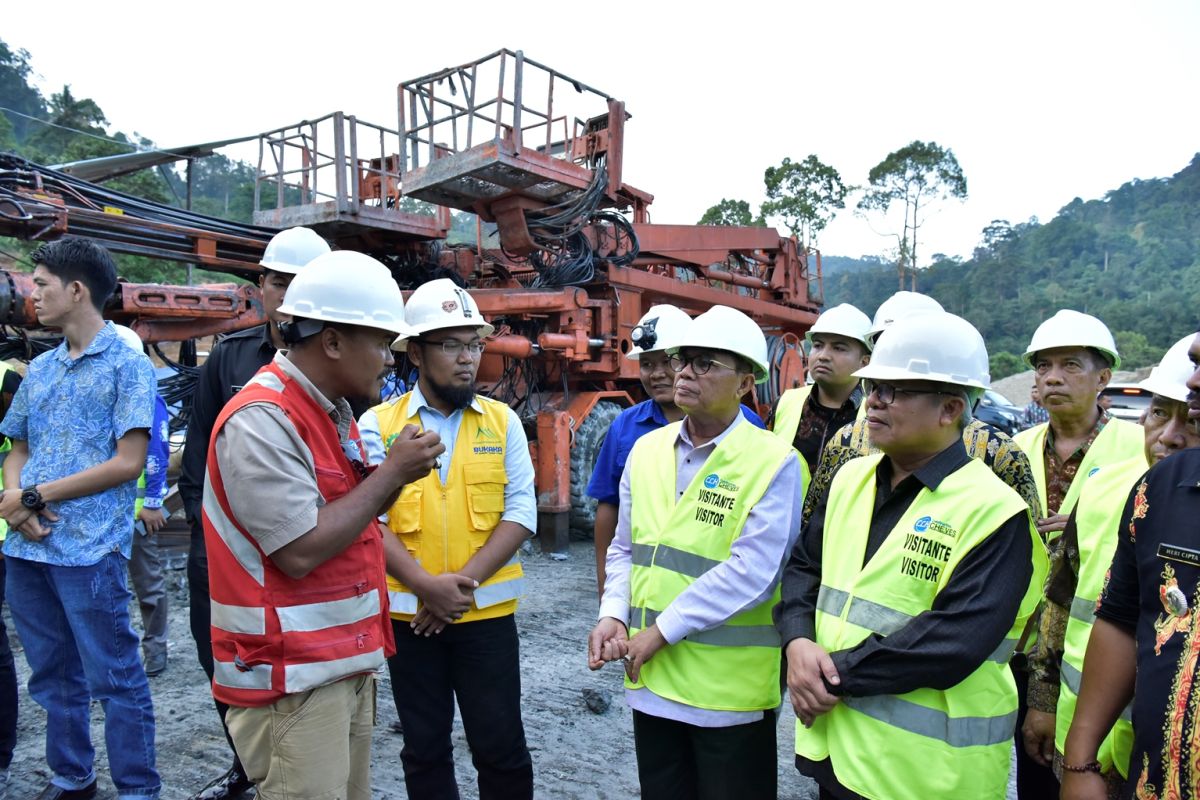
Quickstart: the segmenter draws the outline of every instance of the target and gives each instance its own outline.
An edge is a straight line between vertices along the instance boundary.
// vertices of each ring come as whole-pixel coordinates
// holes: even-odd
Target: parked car
[[[1142,415],[1150,406],[1152,394],[1138,385],[1130,383],[1111,383],[1100,393],[1101,405],[1107,399],[1107,407],[1110,414],[1115,417],[1135,422],[1139,421]]]
[[[1010,435],[1015,435],[1021,428],[1023,409],[1014,405],[1005,397],[999,393],[989,389],[984,394],[975,408],[974,414],[976,418],[993,426]]]

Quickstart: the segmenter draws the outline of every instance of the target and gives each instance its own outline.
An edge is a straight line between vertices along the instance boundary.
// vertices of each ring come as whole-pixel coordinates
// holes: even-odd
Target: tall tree
[[[917,140],[889,155],[869,171],[867,191],[857,205],[860,210],[886,213],[897,201],[904,204],[904,220],[897,261],[900,289],[904,288],[905,272],[911,271],[913,289],[916,284],[918,230],[924,222],[923,212],[930,204],[952,198],[966,200],[967,184],[960,165],[952,151],[935,143]]]
[[[29,53],[24,50],[14,50],[0,40],[0,105],[16,113],[3,112],[11,124],[13,140],[19,143],[26,137],[33,120],[42,119],[46,117],[45,102],[39,91],[28,83],[28,79],[32,72]]]
[[[811,154],[800,162],[792,162],[788,157],[777,167],[767,167],[764,176],[767,200],[762,207],[763,217],[778,217],[788,229],[806,245],[814,244],[819,234],[840,210],[845,207],[844,201],[848,190],[836,169],[822,162],[816,155]]]
[[[719,203],[709,208],[700,219],[697,224],[702,225],[729,226],[750,226],[763,224],[762,214],[755,218],[747,201],[732,199],[722,199]]]

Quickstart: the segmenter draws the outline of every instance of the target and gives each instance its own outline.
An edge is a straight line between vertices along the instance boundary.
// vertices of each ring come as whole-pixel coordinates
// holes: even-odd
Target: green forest
[[[1060,308],[1073,308],[1099,316],[1114,332],[1125,363],[1132,369],[1154,363],[1166,348],[1200,322],[1200,154],[1177,174],[1165,179],[1133,180],[1095,200],[1074,199],[1047,222],[995,220],[981,232],[979,244],[968,259],[936,255],[928,266],[915,271],[918,290],[934,295],[947,309],[972,321],[984,335],[991,351],[993,379],[1023,370],[1019,356],[1037,324]],[[31,55],[0,41],[0,149],[49,165],[130,151],[155,145],[137,133],[111,132],[102,108],[93,99],[76,97],[66,85],[46,98],[36,86]],[[756,216],[745,201],[723,200],[700,221],[709,224],[763,224],[764,215],[784,221],[785,227],[809,241],[842,205],[849,189],[832,169],[811,157],[766,170],[767,202]],[[194,162],[193,209],[205,214],[250,223],[253,210],[254,169],[218,155]],[[897,288],[897,266],[891,258],[864,256],[858,259],[828,255],[823,258],[825,304],[851,302],[869,314]],[[159,168],[107,181],[109,187],[170,205],[183,206],[184,181],[176,170]],[[118,260],[123,277],[136,282],[183,282],[187,272],[183,265],[123,255]],[[474,240],[474,216],[455,213],[450,240]],[[0,253],[23,264],[32,244],[0,238]],[[911,147],[929,147],[938,158],[954,157],[935,145],[916,142]],[[196,272],[195,279],[229,281],[229,276]]]
[[[916,288],[935,297],[950,311],[968,319],[978,327],[989,345],[994,380],[1024,369],[1019,357],[1038,323],[1061,308],[1071,308],[1099,316],[1114,333],[1126,367],[1135,368],[1154,364],[1166,348],[1200,324],[1200,154],[1171,178],[1131,181],[1095,200],[1074,199],[1045,224],[1035,219],[1017,224],[997,219],[982,231],[981,240],[969,259],[936,256],[930,267],[918,271]],[[851,302],[870,313],[898,287],[895,266],[885,261],[824,258],[825,304]]]

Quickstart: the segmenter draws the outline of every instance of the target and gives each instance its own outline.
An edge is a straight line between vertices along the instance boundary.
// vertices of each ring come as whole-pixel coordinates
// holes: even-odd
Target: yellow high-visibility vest
[[[864,697],[847,696],[809,728],[796,725],[796,753],[816,762],[829,758],[839,783],[872,800],[927,800],[931,798],[1004,799],[1019,699],[1008,663],[1023,628],[1037,606],[1047,568],[1046,554],[1030,517],[1033,576],[1028,586],[1012,588],[1023,593],[1020,609],[1000,647],[962,682],[946,690],[923,688],[902,694]],[[816,621],[817,643],[830,652],[852,648],[873,634],[888,636],[931,608],[962,559],[1016,513],[1029,510],[1020,497],[979,461],[973,459],[944,479],[933,493],[923,488],[872,558],[863,565],[875,496],[875,473],[883,455],[858,458],[844,465],[832,483],[827,507]]]
[[[794,441],[805,403],[813,390],[813,384],[786,390],[780,397],[775,412],[773,424],[773,432],[790,444]],[[865,420],[867,408],[865,395],[859,403],[855,420]]]
[[[1037,486],[1041,507],[1047,515],[1062,514],[1067,515],[1074,509],[1082,484],[1078,477],[1087,474],[1095,467],[1122,462],[1142,454],[1144,447],[1144,430],[1140,425],[1112,417],[1085,454],[1070,488],[1064,498],[1060,509],[1049,509],[1047,501],[1047,487],[1044,452],[1049,423],[1043,423],[1021,432],[1014,437],[1014,441],[1028,456]],[[1062,532],[1054,532],[1047,537],[1053,542]]]
[[[504,462],[507,439],[509,407],[503,403],[477,396],[482,413],[469,406],[464,410],[445,485],[436,470],[416,482],[405,485],[395,503],[388,510],[388,527],[430,575],[459,571],[485,544],[505,512],[505,490],[508,480]],[[475,590],[472,606],[458,623],[506,616],[514,612],[525,584],[519,557],[515,556]],[[393,436],[410,424],[422,428],[418,411],[409,411],[411,392],[374,408],[385,447]],[[388,584],[391,617],[409,621],[418,610],[418,599],[409,588],[389,575]]]
[[[1065,751],[1065,741],[1076,709],[1085,655],[1095,616],[1095,608],[1120,537],[1120,519],[1130,491],[1148,468],[1143,454],[1133,459],[1096,468],[1089,473],[1077,475],[1076,482],[1082,482],[1075,513],[1080,565],[1077,585],[1065,633],[1063,658],[1060,668],[1060,690],[1057,704],[1055,745],[1060,753]],[[1131,708],[1127,707],[1101,745],[1097,758],[1106,772],[1115,765],[1122,777],[1127,777],[1133,746]]]
[[[676,498],[676,470],[674,444],[682,423],[674,423],[642,436],[635,444],[630,455],[632,565],[630,577],[630,636],[651,625],[676,597],[704,573],[727,560],[749,514],[787,458],[792,457],[792,448],[776,437],[743,421],[716,446],[681,497]],[[645,687],[661,697],[698,708],[734,711],[752,711],[778,707],[780,700],[780,641],[770,613],[779,598],[778,585],[771,598],[710,630],[700,631],[664,648],[642,667],[637,684],[626,679],[627,688]]]

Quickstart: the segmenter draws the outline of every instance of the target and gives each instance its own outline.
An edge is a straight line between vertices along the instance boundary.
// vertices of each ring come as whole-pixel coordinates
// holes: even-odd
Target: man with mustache
[[[1053,556],[1061,546],[1061,533],[1078,498],[1085,477],[1092,469],[1138,457],[1143,451],[1143,431],[1136,424],[1114,418],[1097,404],[1097,397],[1121,362],[1111,333],[1102,321],[1093,316],[1071,310],[1061,310],[1038,326],[1024,355],[1025,362],[1034,369],[1039,400],[1049,415],[1049,421],[1018,433],[1014,440],[1030,459],[1044,517],[1037,520],[1038,529]],[[1017,746],[1017,785],[1019,800],[1037,800],[1058,793],[1058,782],[1051,770],[1031,759],[1025,751],[1023,736],[1029,675],[1020,655],[1013,665],[1022,699]]]
[[[1095,468],[1084,480],[1078,504],[1071,513],[1062,536],[1062,544],[1051,563],[1037,645],[1029,660],[1030,674],[1029,710],[1022,730],[1027,754],[1041,765],[1054,765],[1056,773],[1073,770],[1062,762],[1062,751],[1077,703],[1086,646],[1092,626],[1096,601],[1119,538],[1117,522],[1129,493],[1147,468],[1170,455],[1200,444],[1195,424],[1189,424],[1186,382],[1194,370],[1187,354],[1195,337],[1194,333],[1175,343],[1141,386],[1153,393],[1151,405],[1144,418],[1144,453],[1130,460]],[[1132,730],[1127,718],[1118,721],[1098,754],[1111,797],[1115,797],[1128,774]]]
[[[329,245],[313,230],[295,226],[272,236],[259,263],[263,270],[258,282],[266,323],[221,337],[199,369],[196,386],[192,395],[178,487],[191,532],[187,566],[189,595],[190,627],[200,665],[211,683],[214,668],[210,637],[209,574],[201,514],[206,462],[214,423],[223,406],[284,346],[277,324],[286,318],[278,312],[286,291],[296,274],[313,259],[330,251]],[[253,786],[235,752],[230,768],[193,794],[190,800],[237,800]],[[215,705],[232,752],[234,748],[225,725],[227,706],[216,699]]]
[[[1108,790],[1101,773],[1102,744],[1132,697],[1132,733],[1128,779],[1122,796],[1146,800],[1196,797],[1200,791],[1196,709],[1200,702],[1196,685],[1200,632],[1200,542],[1195,521],[1200,517],[1200,448],[1191,447],[1157,463],[1135,483],[1116,524],[1116,552],[1095,609],[1096,618],[1087,645],[1078,704],[1065,742],[1062,798],[1069,800],[1104,800]],[[1188,357],[1194,369],[1187,380],[1187,423],[1194,438],[1200,419],[1200,339],[1190,342]]]
[[[457,699],[482,798],[532,798],[533,770],[522,723],[518,635],[514,616],[525,582],[517,551],[537,527],[533,469],[525,433],[519,418],[506,404],[476,395],[475,380],[487,337],[493,332],[471,295],[448,278],[424,283],[413,292],[405,309],[409,332],[394,343],[420,373],[413,391],[364,413],[363,428],[371,459],[410,428],[436,432],[447,445],[437,469],[406,487],[387,509],[388,538],[404,547],[420,564],[412,574],[389,579],[388,592],[397,654],[388,661],[394,697],[405,739],[401,754],[409,797],[457,797],[451,731]]]
[[[215,423],[206,472],[202,513],[210,576],[214,698],[229,706],[225,720],[246,773],[262,797],[370,799],[370,746],[376,699],[376,673],[394,650],[384,570],[406,577],[419,570],[409,553],[381,530],[375,518],[391,503],[401,487],[427,474],[444,448],[436,434],[402,430],[380,464],[368,471],[349,400],[377,402],[384,377],[394,362],[390,344],[406,331],[402,295],[386,266],[356,251],[337,251],[316,258],[291,282],[279,311],[290,317],[279,329],[288,350],[277,353],[222,410]]]

